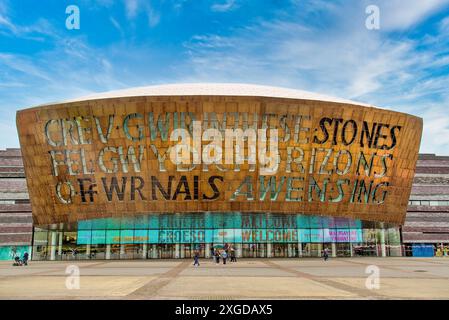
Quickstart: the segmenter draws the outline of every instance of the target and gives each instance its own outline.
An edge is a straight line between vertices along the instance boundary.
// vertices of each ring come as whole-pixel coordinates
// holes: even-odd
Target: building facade
[[[11,259],[14,254],[21,255],[25,252],[31,252],[32,236],[32,215],[31,208],[20,149],[7,149],[5,150],[0,150],[0,260],[6,260]]]
[[[33,211],[34,230],[32,258],[36,260],[178,258],[190,257],[195,253],[208,258],[214,251],[230,250],[240,257],[291,257],[320,256],[325,248],[333,256],[371,255],[376,256],[399,256],[404,254],[399,227],[404,221],[415,171],[423,121],[416,117],[353,102],[287,89],[245,85],[201,84],[147,87],[96,95],[63,103],[36,107],[17,112],[17,123],[29,193]]]
[[[441,181],[440,177],[449,173],[449,157],[420,153],[405,222],[402,227],[395,226],[387,232],[385,250],[385,255],[397,255],[399,250],[400,254],[411,256],[436,255],[438,247],[444,253],[444,248],[449,246],[449,229],[447,225],[449,218],[449,200],[443,200],[449,198],[445,193],[449,192],[449,185]],[[31,253],[32,235],[32,217],[20,149],[0,150],[1,175],[0,180],[2,200],[1,209],[1,236],[0,249],[2,253],[1,260],[9,260],[14,249],[20,253],[26,250]],[[55,253],[55,259],[73,259],[72,249],[77,248],[80,253],[78,258],[88,258],[88,246],[77,245],[77,232],[66,232],[66,236],[61,232],[56,234],[52,242],[57,243]],[[144,259],[143,250],[144,245],[127,244],[123,246],[118,243],[111,242],[110,259]],[[269,256],[265,252],[271,251],[271,256],[289,256],[288,246],[273,244],[265,251],[260,249],[268,245],[253,245],[249,243],[244,245],[242,255],[250,257],[260,257]],[[164,246],[147,244],[148,252],[148,258],[176,258],[176,241],[171,240]],[[35,244],[36,252],[35,259],[45,259],[45,255],[52,253],[45,248],[51,239],[48,234],[36,227],[36,235]],[[371,240],[365,243],[371,243],[371,247],[366,254],[373,256],[382,256],[382,233],[376,234],[375,230],[380,228],[361,228],[371,230]],[[316,242],[300,252],[297,243],[290,247],[290,255],[307,256],[318,256],[321,242]],[[335,241],[334,248],[336,256],[351,256],[350,243],[346,242],[339,244]],[[106,244],[90,244],[91,255],[106,259]],[[181,244],[178,249],[179,257],[189,257],[197,246],[184,243],[181,251]],[[363,254],[356,245],[352,245],[352,255],[358,255]],[[12,188],[11,180],[21,183],[20,189]],[[114,229],[116,234],[121,227],[121,222],[116,220]],[[174,236],[172,231],[167,237],[175,240],[178,235]],[[95,226],[90,229],[95,235],[98,231]],[[100,237],[107,228],[100,228]],[[112,221],[105,221],[108,225],[113,226]],[[417,179],[423,176],[434,179]],[[396,229],[401,231],[399,240]],[[167,224],[168,215],[163,223]],[[176,228],[180,229],[179,222]],[[330,241],[329,248],[333,247]],[[205,245],[202,251],[207,250]],[[424,186],[426,191],[421,191]]]
[[[449,156],[437,156],[434,154],[420,154],[417,165],[412,191],[410,198],[406,219],[402,229],[403,242],[405,247],[405,253],[408,255],[423,255],[421,256],[442,255],[447,256],[449,243]]]

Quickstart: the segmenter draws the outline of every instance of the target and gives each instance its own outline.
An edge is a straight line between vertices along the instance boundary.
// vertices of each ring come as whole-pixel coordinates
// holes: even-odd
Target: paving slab
[[[204,276],[199,282],[197,277],[190,277],[186,276],[175,280],[161,290],[158,294],[165,297],[177,297],[181,296],[187,298],[217,296],[226,296],[236,299],[243,298],[262,298],[266,299],[275,298],[298,298],[303,297],[312,298],[324,297],[345,298],[356,297],[356,295],[348,292],[330,287],[312,280],[298,277],[294,278],[251,277],[237,278],[225,276],[219,278]]]
[[[115,261],[99,260],[55,261],[51,262],[39,261],[31,261],[29,266],[13,267],[10,261],[0,261],[0,299],[173,299],[370,299],[449,299],[449,258],[381,258],[363,257],[361,258],[333,258],[325,262],[319,258],[297,259],[239,259],[237,263],[215,264],[212,259],[200,259],[200,267],[194,267],[191,259],[177,260],[159,260]],[[80,274],[80,290],[70,290],[66,288],[67,270],[71,266],[78,266]],[[379,267],[380,275],[380,288],[372,290],[365,285],[368,274],[366,268],[373,265]]]

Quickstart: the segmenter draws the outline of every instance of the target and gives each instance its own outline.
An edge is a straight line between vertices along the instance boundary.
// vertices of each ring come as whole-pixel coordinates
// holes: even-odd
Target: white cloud
[[[366,16],[363,3],[334,6],[327,4],[312,8],[300,1],[296,1],[297,11],[282,15],[282,19],[260,21],[236,30],[229,36],[214,34],[198,34],[185,44],[189,54],[191,73],[182,79],[188,81],[211,81],[250,82],[284,86],[319,92],[365,102],[424,117],[425,128],[422,147],[422,151],[449,154],[449,137],[435,141],[436,132],[449,135],[449,116],[445,110],[449,102],[449,77],[443,76],[437,77],[432,73],[440,67],[448,66],[449,56],[447,46],[440,44],[417,49],[422,43],[404,36],[398,41],[387,32],[417,25],[447,1],[410,1],[407,6],[396,1],[378,1],[381,8],[381,31],[366,30],[364,22]],[[329,17],[314,24],[302,22],[311,20],[306,14],[317,15],[317,10],[324,11]],[[441,32],[431,41],[438,43],[445,34]],[[448,24],[446,20],[440,24],[440,31]],[[184,69],[182,74],[190,73]],[[387,13],[385,7],[392,11]]]
[[[153,27],[159,24],[160,20],[160,14],[153,9],[152,7],[148,7],[147,10],[148,22],[150,27]]]
[[[217,12],[226,12],[235,9],[237,6],[236,0],[225,0],[224,2],[222,1],[218,3],[214,3],[211,7],[211,10]]]
[[[9,19],[0,13],[0,27],[6,28],[8,30],[15,34],[17,34],[18,31],[15,25],[10,22]]]
[[[419,23],[432,14],[444,6],[449,4],[449,0],[409,0],[405,1],[401,0],[389,0],[387,1],[380,1],[381,28],[384,28],[388,30],[403,30],[411,27]]]
[[[138,0],[125,0],[125,4],[126,12],[127,17],[131,19],[136,17],[138,11],[139,5]]]
[[[0,65],[4,66],[24,74],[27,76],[39,78],[42,80],[50,81],[50,77],[47,72],[36,67],[34,63],[25,57],[17,55],[2,53],[0,53]]]
[[[429,33],[422,39],[407,39],[407,28],[414,27],[436,12],[445,1],[351,1],[341,0],[333,2],[319,0],[311,2],[292,0],[297,8],[288,12],[280,12],[269,20],[255,20],[240,28],[229,30],[221,29],[221,33],[197,34],[184,44],[184,55],[176,55],[176,62],[165,57],[167,52],[158,53],[156,48],[137,43],[131,44],[122,38],[120,42],[101,48],[93,48],[86,38],[78,36],[67,37],[58,33],[48,21],[41,20],[29,25],[15,25],[0,3],[0,31],[12,37],[44,39],[52,44],[52,48],[29,56],[0,52],[0,119],[14,119],[14,110],[50,101],[72,98],[95,91],[103,91],[138,85],[167,82],[248,82],[297,88],[357,100],[422,116],[425,128],[421,151],[449,155],[449,114],[446,109],[449,104],[449,76],[433,71],[449,67],[448,34],[449,18],[443,19],[434,33]],[[160,8],[154,9],[149,2],[130,0],[125,2],[124,10],[129,23],[135,23],[136,19],[144,17],[150,27],[158,25],[161,20]],[[381,28],[378,32],[365,29],[365,5],[377,2],[381,10]],[[219,11],[233,10],[238,5],[233,1],[215,2]],[[122,35],[125,28],[111,15],[110,22]],[[390,31],[401,31],[402,38],[390,37]],[[10,140],[1,139],[0,148],[10,146]],[[24,88],[33,94],[24,96]],[[409,11],[403,12],[405,2]],[[175,2],[182,6],[184,0]],[[0,121],[0,128],[6,128]]]
[[[123,29],[120,24],[115,18],[111,16],[110,18],[109,16],[109,19],[111,23],[119,32],[122,37],[124,36],[124,32]]]
[[[145,14],[148,22],[148,26],[153,27],[159,24],[161,17],[158,11],[154,9],[150,1],[134,0],[125,0],[125,5],[126,15],[129,20],[133,20],[137,18],[142,11]]]

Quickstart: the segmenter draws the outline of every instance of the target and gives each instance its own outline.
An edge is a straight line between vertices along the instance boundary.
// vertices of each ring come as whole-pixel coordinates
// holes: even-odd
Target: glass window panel
[[[391,245],[400,245],[400,234],[398,229],[396,228],[390,228],[387,230],[388,238],[388,243]]]
[[[204,218],[205,224],[205,228],[210,229],[214,228],[213,227],[213,215],[212,217],[211,213],[205,213]]]
[[[148,220],[148,216],[136,216],[135,219],[134,224],[134,228],[137,229],[146,229],[149,227]]]
[[[77,241],[77,232],[64,232],[63,237],[63,244],[67,244],[76,245]],[[49,237],[50,239],[51,237],[51,232],[48,233]],[[50,243],[52,242],[50,241],[49,241]],[[86,231],[89,232],[91,231]]]
[[[253,241],[253,230],[255,229],[242,229],[241,232],[242,242],[245,243],[252,243]]]
[[[266,216],[266,228],[272,229],[277,228],[282,228],[282,218],[280,215],[274,214],[269,214]],[[262,228],[261,224],[259,223],[257,223],[255,227],[256,228]],[[261,217],[261,219],[265,218],[262,214]]]
[[[191,222],[190,217],[191,219],[191,214],[187,214],[183,213],[185,214],[176,215],[176,228],[179,229],[191,229]]]
[[[310,229],[311,232],[310,237],[311,235],[310,241],[313,243],[322,243],[323,241],[323,230],[321,229]]]
[[[350,225],[355,223],[355,221],[354,220],[340,217],[335,217],[334,220],[334,227],[337,228],[348,228],[349,226]]]
[[[235,241],[234,238],[234,229],[223,229],[223,242],[226,243],[233,243]]]
[[[203,229],[192,229],[191,232],[191,243],[205,243],[205,230]]]
[[[101,230],[106,229],[107,223],[106,224],[107,219],[93,219],[91,225],[93,230],[94,229]]]
[[[120,230],[106,230],[106,244],[119,244],[120,242]]]
[[[310,228],[322,228],[321,217],[319,216],[310,216],[309,220],[310,222]]]
[[[82,221],[78,221],[78,227],[77,225],[78,230],[90,230],[92,227],[92,221],[90,220],[84,220]]]
[[[121,225],[120,220],[119,218],[107,218],[106,220],[105,218],[106,228],[109,229],[120,229]]]
[[[311,241],[311,237],[310,232],[311,229],[299,229],[299,232],[300,242],[307,243],[309,243]]]
[[[357,243],[359,243],[363,241],[362,233],[362,229],[351,229],[350,232],[350,242]]]
[[[350,229],[337,229],[333,230],[333,242],[341,243],[350,241]]]
[[[233,229],[235,225],[235,221],[237,217],[236,216],[234,213],[230,213],[225,215],[224,216],[223,223],[223,227],[226,229]]]
[[[76,243],[79,244],[90,244],[91,242],[91,231],[89,230],[79,230],[77,235],[77,239]]]
[[[44,231],[36,231],[35,230],[33,239],[34,245],[46,245],[48,242],[48,235],[46,230]]]
[[[333,228],[334,226],[334,219],[331,217],[323,217],[321,218],[322,224],[322,228]]]
[[[92,244],[105,244],[106,242],[106,237],[105,230],[92,230]]]
[[[132,244],[134,239],[134,230],[126,229],[128,230],[121,230],[120,235],[120,243],[123,244]]]
[[[156,244],[159,243],[159,230],[151,229],[149,230],[148,231],[148,243]]]
[[[204,215],[202,214],[196,214],[192,215],[192,228],[195,229],[204,229],[206,225]]]
[[[168,218],[170,228],[177,229],[182,229],[183,225],[183,218],[178,214],[174,214],[176,215],[169,215]]]
[[[205,231],[206,243],[213,243],[213,229],[206,229]]]
[[[212,221],[212,228],[216,229],[221,228],[222,228],[224,223],[223,222],[223,215],[220,213],[211,213]]]
[[[159,233],[159,241],[162,243],[172,244],[181,243],[190,243],[194,240],[193,239],[199,234],[189,229],[174,229],[170,230],[160,230]],[[200,233],[199,236],[203,237],[203,233]]]
[[[121,229],[133,229],[134,227],[134,218],[132,217],[122,217],[120,222],[121,224]]]
[[[360,220],[348,220],[348,226],[349,228],[360,229],[362,228],[362,221]]]
[[[234,230],[234,243],[241,243],[243,242],[242,235],[242,229],[239,228]]]
[[[374,229],[375,224],[373,223],[375,222],[369,221],[363,221],[362,224],[363,229]]]
[[[309,217],[310,216],[301,215],[297,215],[297,227],[301,229],[306,229],[310,228]]]
[[[363,242],[366,243],[377,243],[376,232],[376,230],[374,229],[363,229]]]
[[[241,223],[237,226],[238,228],[242,227],[247,228],[266,228],[269,223],[266,223],[270,221],[271,217],[264,214],[244,214],[241,219]]]
[[[179,236],[180,235],[176,233],[175,230],[171,229],[168,229],[164,230],[159,230],[159,239],[160,243],[165,243],[169,244],[174,243],[175,240],[177,235]]]
[[[191,231],[193,230],[187,229],[181,229],[180,232],[180,236],[179,243],[191,243],[194,235],[195,233]]]
[[[283,231],[282,238],[282,243],[297,243],[298,241],[298,233],[297,229],[288,228],[281,230]]]
[[[324,228],[322,231],[323,231],[323,242],[335,242],[335,229]],[[332,238],[332,235],[334,235],[334,238]]]
[[[148,231],[146,230],[145,230],[138,229],[134,230],[134,243],[138,244],[147,243],[148,241]]]
[[[169,216],[165,214],[163,214],[159,216],[159,229],[171,229],[173,228],[172,223]]]
[[[223,236],[224,234],[224,229],[214,229],[213,232],[213,243],[218,243],[223,244],[224,242]]]
[[[159,215],[155,214],[156,215],[152,215],[148,216],[149,226],[150,229],[159,229]]]

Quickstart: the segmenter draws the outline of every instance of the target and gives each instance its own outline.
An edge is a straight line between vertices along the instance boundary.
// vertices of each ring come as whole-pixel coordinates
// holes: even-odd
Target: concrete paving
[[[10,261],[0,261],[0,299],[449,299],[449,258],[391,258],[335,258],[325,262],[320,259],[241,259],[236,263],[216,264],[210,259],[200,259],[200,267],[194,267],[191,260],[104,261],[79,261],[51,262],[31,261],[29,266],[13,267]],[[369,270],[379,270],[379,281],[376,282]],[[76,277],[78,269],[80,277]]]

